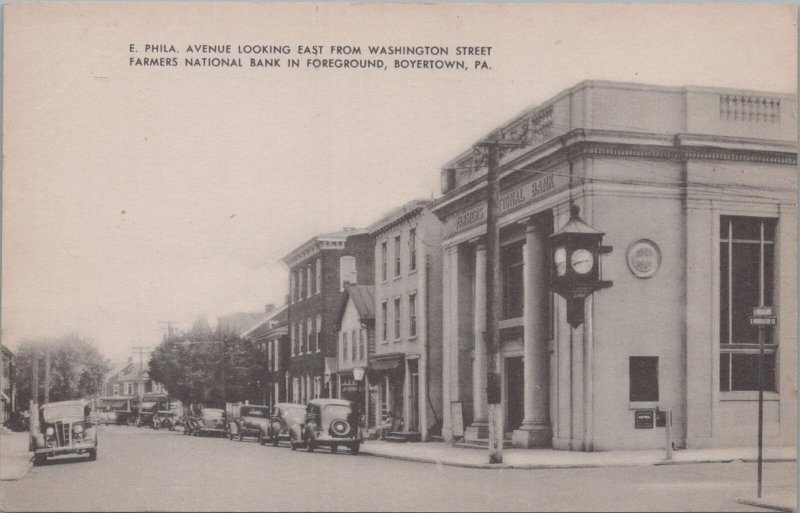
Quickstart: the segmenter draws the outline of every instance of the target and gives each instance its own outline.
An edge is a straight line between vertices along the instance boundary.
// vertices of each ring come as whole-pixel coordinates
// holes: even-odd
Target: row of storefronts
[[[773,306],[777,324],[765,330],[765,439],[770,445],[794,445],[796,429],[796,99],[793,95],[709,88],[669,87],[586,81],[525,112],[487,135],[487,140],[515,141],[499,154],[497,208],[500,268],[498,285],[487,273],[487,154],[478,144],[442,166],[442,197],[412,201],[390,212],[366,229],[349,229],[314,237],[282,259],[290,274],[290,292],[282,318],[249,334],[256,339],[270,341],[274,358],[270,400],[303,402],[314,397],[343,397],[358,402],[373,429],[386,427],[410,439],[482,442],[488,434],[487,370],[499,372],[498,395],[507,437],[514,447],[550,447],[583,451],[664,447],[666,422],[670,422],[675,448],[752,444],[757,427],[758,337],[749,320],[755,306]],[[568,274],[597,276],[598,284],[577,307],[553,291],[555,281]],[[566,229],[602,238],[602,251],[592,253],[555,247],[554,236]],[[498,342],[487,346],[487,296],[498,290]]]

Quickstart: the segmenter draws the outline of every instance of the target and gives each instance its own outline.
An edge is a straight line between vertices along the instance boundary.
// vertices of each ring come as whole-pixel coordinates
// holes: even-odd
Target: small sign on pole
[[[762,479],[763,475],[762,471],[763,461],[763,402],[764,380],[764,349],[765,327],[777,325],[777,321],[772,307],[761,305],[753,308],[753,314],[749,319],[750,325],[758,327],[759,358],[758,373],[758,452],[757,479],[757,497],[761,499],[762,493]]]

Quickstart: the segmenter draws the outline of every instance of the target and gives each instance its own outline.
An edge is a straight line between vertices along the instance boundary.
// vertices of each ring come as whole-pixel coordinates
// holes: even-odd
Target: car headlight
[[[49,436],[53,436],[54,432],[54,430],[52,427],[48,427],[45,432],[46,435]]]
[[[75,434],[81,434],[84,430],[83,426],[79,425],[75,425],[77,426],[74,426],[73,430]]]

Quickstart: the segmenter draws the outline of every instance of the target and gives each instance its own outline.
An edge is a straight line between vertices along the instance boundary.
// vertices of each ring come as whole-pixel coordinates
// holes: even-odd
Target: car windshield
[[[241,408],[241,416],[246,416],[264,418],[268,415],[267,414],[266,409],[260,408]]]
[[[49,407],[43,410],[43,417],[45,422],[52,422],[68,418],[83,418],[84,408],[79,405],[64,405],[62,406],[57,406]]]
[[[222,417],[222,413],[224,413],[220,410],[205,410],[202,412],[202,416],[206,418],[215,419],[219,419]]]
[[[347,406],[343,405],[334,404],[330,404],[325,406],[325,412],[326,416],[330,416],[336,418],[347,419],[351,412],[351,408]]]

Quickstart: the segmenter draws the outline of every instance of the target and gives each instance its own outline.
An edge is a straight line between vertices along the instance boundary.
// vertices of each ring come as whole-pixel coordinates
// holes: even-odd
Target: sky
[[[357,4],[88,4],[48,3],[5,5],[3,118],[2,342],[13,349],[21,340],[75,332],[93,340],[107,357],[117,360],[133,356],[132,346],[157,346],[166,320],[187,328],[195,317],[262,310],[267,303],[281,304],[287,292],[288,273],[279,259],[316,234],[367,225],[408,200],[440,196],[439,168],[493,128],[582,80],[597,79],[667,85],[719,86],[794,93],[797,87],[795,7],[789,4],[625,5],[598,4],[418,5]],[[143,50],[145,44],[175,45],[182,64],[188,44],[287,44],[296,52],[298,46],[371,45],[431,45],[492,47],[485,70],[348,70],[297,68],[205,68],[130,66],[131,57],[161,57]]]

